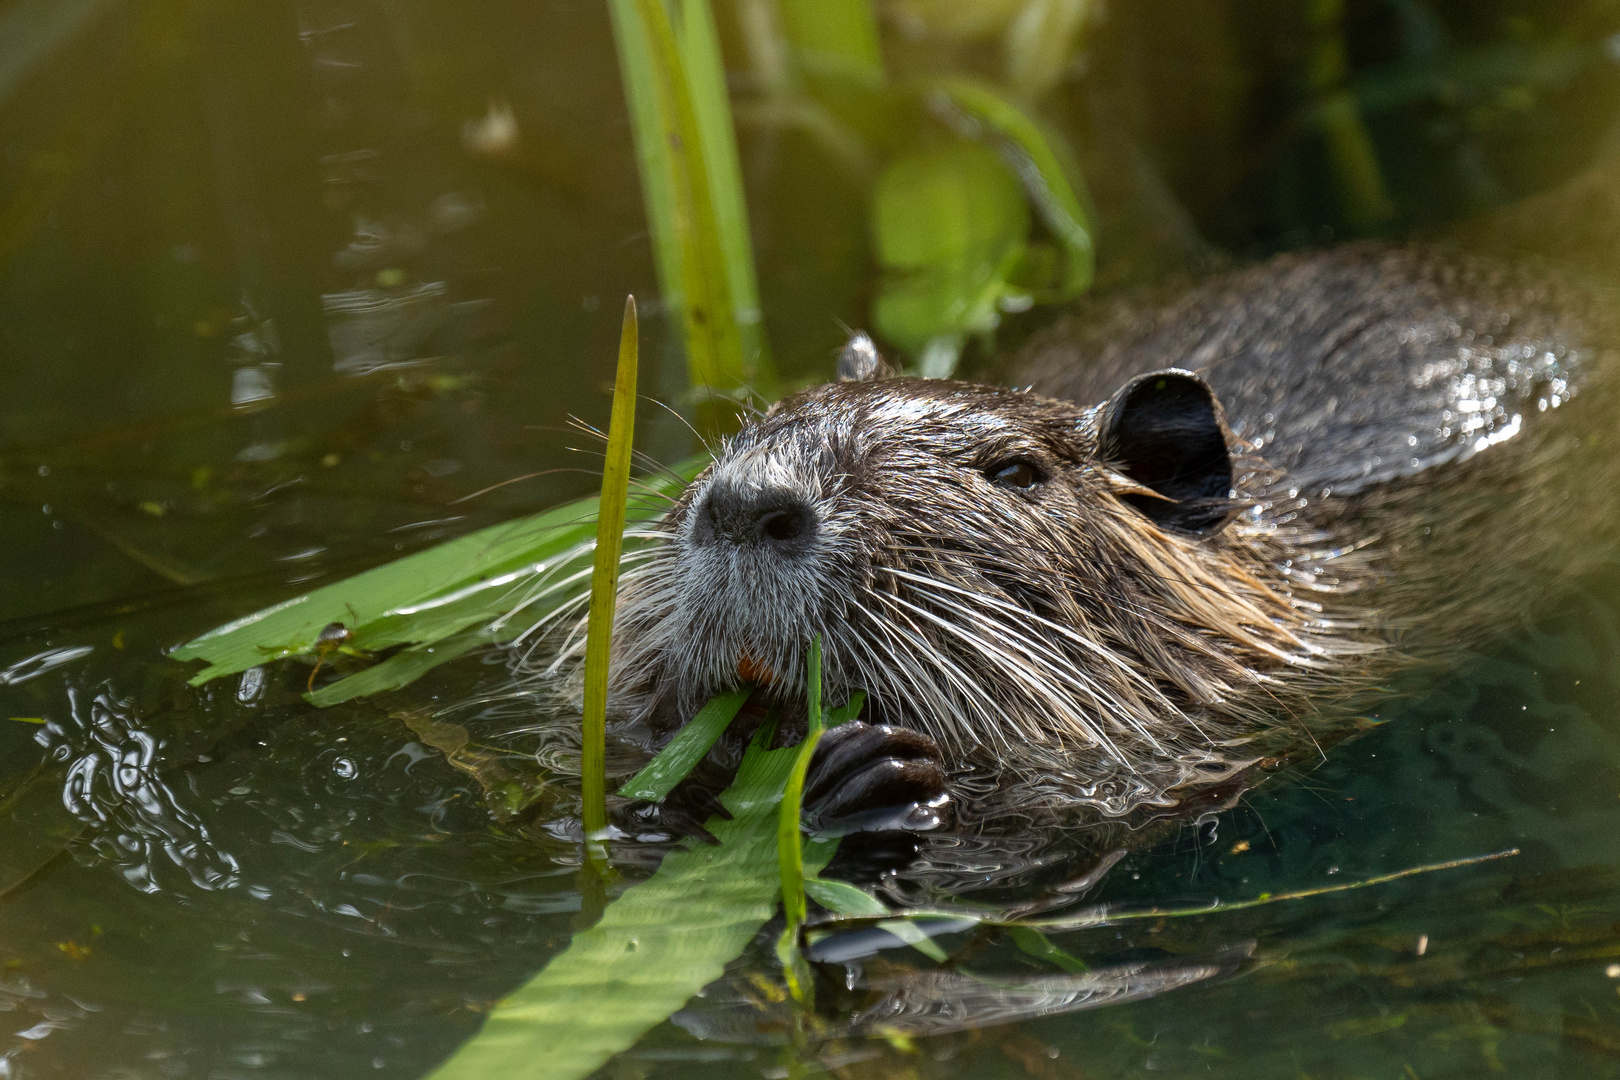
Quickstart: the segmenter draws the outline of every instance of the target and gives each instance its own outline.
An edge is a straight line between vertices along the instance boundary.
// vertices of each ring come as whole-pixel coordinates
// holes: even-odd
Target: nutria
[[[1544,267],[1472,257],[1444,247],[1365,244],[1275,260],[1208,279],[1165,301],[1097,300],[1039,333],[1009,366],[1006,387],[892,376],[862,340],[843,359],[843,379],[789,396],[730,438],[653,531],[657,542],[622,578],[612,680],[614,710],[664,738],[713,693],[752,680],[765,698],[802,695],[806,643],[821,635],[829,698],[867,691],[863,720],[828,735],[809,792],[826,819],[899,809],[884,821],[925,830],[941,823],[947,798],[974,816],[1079,810],[1108,820],[1166,811],[1323,737],[1396,670],[1475,641],[1609,554],[1616,414],[1607,376],[1620,338],[1605,293]]]

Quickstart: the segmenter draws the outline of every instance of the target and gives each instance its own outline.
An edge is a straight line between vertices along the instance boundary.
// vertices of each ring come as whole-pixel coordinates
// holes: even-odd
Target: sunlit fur
[[[865,689],[876,718],[925,730],[958,766],[957,790],[964,803],[1027,808],[1083,804],[1111,817],[1179,802],[1179,792],[1217,782],[1253,764],[1257,733],[1295,726],[1311,691],[1329,675],[1342,684],[1347,660],[1372,648],[1343,609],[1330,620],[1320,601],[1355,586],[1354,553],[1328,547],[1325,537],[1289,530],[1287,508],[1270,502],[1263,463],[1249,461],[1232,523],[1202,540],[1164,531],[1119,497],[1143,490],[1097,457],[1099,410],[1005,389],[946,381],[888,380],[820,386],[785,400],[731,439],[655,528],[623,574],[615,632],[611,708],[667,729],[746,673],[763,674],[783,698],[800,694],[806,643],[821,634],[830,698]],[[693,533],[706,496],[729,485],[786,487],[806,497],[818,521],[813,540],[793,557],[747,545],[699,543]],[[581,610],[573,607],[553,618],[545,671],[566,677],[584,651]],[[1037,463],[1048,479],[1027,492],[993,485],[984,470],[1011,455]]]

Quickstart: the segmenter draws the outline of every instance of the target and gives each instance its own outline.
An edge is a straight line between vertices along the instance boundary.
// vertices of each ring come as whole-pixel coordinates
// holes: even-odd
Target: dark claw
[[[828,731],[817,748],[806,780],[805,801],[809,823],[814,830],[842,833],[892,831],[921,832],[941,828],[948,822],[951,808],[941,750],[930,738],[910,729],[850,722]]]

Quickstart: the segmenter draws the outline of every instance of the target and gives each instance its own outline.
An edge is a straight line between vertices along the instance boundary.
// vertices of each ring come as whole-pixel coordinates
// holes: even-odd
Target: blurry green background
[[[0,499],[11,556],[0,571],[0,611],[14,618],[190,583],[293,569],[293,578],[416,544],[443,530],[428,519],[491,520],[589,489],[585,475],[554,472],[451,507],[451,500],[530,472],[592,465],[559,430],[572,414],[600,424],[620,303],[634,291],[650,326],[646,391],[681,405],[679,342],[662,320],[607,12],[597,3],[10,0],[0,6]],[[1620,14],[1612,2],[1180,0],[1074,4],[1066,52],[1013,65],[1021,3],[1010,0],[897,0],[878,9],[889,84],[967,72],[1016,90],[1014,75],[1036,80],[1030,107],[1077,156],[1093,219],[1100,288],[1357,235],[1426,228],[1557,182],[1589,159],[1612,119]],[[924,109],[888,109],[889,132],[860,130],[878,111],[842,100],[815,56],[759,34],[759,20],[811,6],[730,0],[719,5],[770,349],[786,383],[825,377],[845,326],[868,327],[881,278],[874,266],[869,188],[886,158],[951,137]],[[677,423],[653,409],[643,420],[644,446],[666,458],[690,449]],[[1040,308],[1002,317],[1002,339],[1041,318]],[[1322,102],[1350,94],[1350,129]],[[968,345],[969,371],[991,341]]]

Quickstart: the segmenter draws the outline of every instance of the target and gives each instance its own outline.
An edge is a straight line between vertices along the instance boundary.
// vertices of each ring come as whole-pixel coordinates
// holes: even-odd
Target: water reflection
[[[159,739],[142,729],[129,704],[105,688],[92,694],[77,688],[68,689],[69,719],[47,721],[37,738],[52,760],[68,765],[61,795],[67,810],[90,828],[83,847],[116,869],[130,885],[145,893],[160,892],[171,869],[180,869],[196,887],[206,890],[230,889],[240,883],[240,867],[232,854],[215,844],[201,819],[181,803],[159,773]]]

